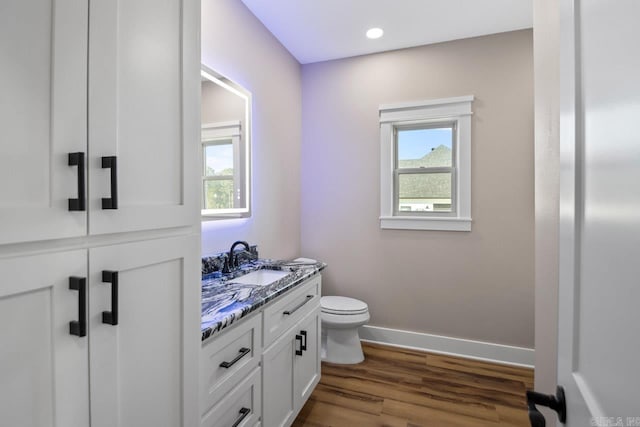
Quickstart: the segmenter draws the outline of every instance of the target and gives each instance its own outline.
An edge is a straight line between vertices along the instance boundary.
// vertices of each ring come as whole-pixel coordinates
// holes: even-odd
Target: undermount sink
[[[230,283],[245,284],[255,285],[260,286],[266,286],[271,284],[283,278],[291,273],[287,271],[270,270],[266,269],[260,269],[262,270],[257,270],[236,278],[230,280]]]

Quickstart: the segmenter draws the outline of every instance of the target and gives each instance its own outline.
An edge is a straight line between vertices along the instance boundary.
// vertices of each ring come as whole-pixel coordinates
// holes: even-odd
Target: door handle
[[[529,390],[526,391],[528,410],[529,419],[532,427],[545,427],[546,423],[544,416],[540,413],[535,404],[548,407],[556,412],[559,420],[562,424],[566,422],[566,403],[564,390],[562,386],[557,386],[556,391],[556,395],[548,395]]]
[[[111,283],[111,311],[102,311],[102,323],[113,325],[118,325],[118,271],[111,271],[103,270],[102,273],[102,283]]]
[[[69,278],[69,289],[78,291],[78,321],[69,321],[69,331],[71,335],[82,337],[86,336],[87,325],[86,320],[86,278],[73,276]]]
[[[301,339],[301,349],[302,351],[306,351],[307,349],[307,331],[303,330],[299,332],[302,337],[303,341]]]
[[[106,156],[101,158],[102,160],[102,167],[103,169],[107,168],[110,169],[110,174],[111,198],[102,198],[102,209],[118,209],[118,189],[117,182],[117,156]]]
[[[302,335],[296,334],[295,337],[296,342],[295,349],[295,354],[298,356],[302,356],[303,354],[302,343],[302,339],[303,339]],[[301,343],[298,350],[297,342]]]
[[[83,152],[68,153],[68,166],[77,166],[77,191],[78,197],[74,199],[68,199],[68,211],[86,211],[86,198],[85,194],[86,192],[85,185],[86,181],[85,176],[85,153]]]

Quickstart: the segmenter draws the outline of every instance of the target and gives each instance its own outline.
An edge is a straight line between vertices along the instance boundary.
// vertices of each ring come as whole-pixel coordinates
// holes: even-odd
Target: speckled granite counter
[[[293,261],[275,261],[266,259],[244,262],[237,271],[217,277],[212,274],[203,275],[202,284],[202,321],[201,325],[202,341],[231,325],[272,300],[294,288],[309,278],[317,274],[327,266],[323,262],[309,263],[297,263]],[[289,271],[288,275],[266,286],[234,283],[234,279],[250,272],[262,269]]]

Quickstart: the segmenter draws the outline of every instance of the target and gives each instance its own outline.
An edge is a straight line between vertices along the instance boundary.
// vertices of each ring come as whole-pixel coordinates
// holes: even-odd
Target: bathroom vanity
[[[320,379],[320,321],[321,271],[326,265],[322,263],[301,263],[264,260],[257,260],[242,264],[238,271],[219,277],[204,276],[202,283],[202,348],[200,360],[200,402],[202,427],[235,426],[287,426],[291,424]]]

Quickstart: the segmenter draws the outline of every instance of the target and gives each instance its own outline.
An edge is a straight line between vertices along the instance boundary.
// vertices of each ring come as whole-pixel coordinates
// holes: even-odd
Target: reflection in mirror
[[[241,86],[203,65],[201,69],[201,116],[202,130],[201,137],[202,169],[201,212],[204,219],[214,219],[248,217],[250,212],[250,128],[251,94]]]

